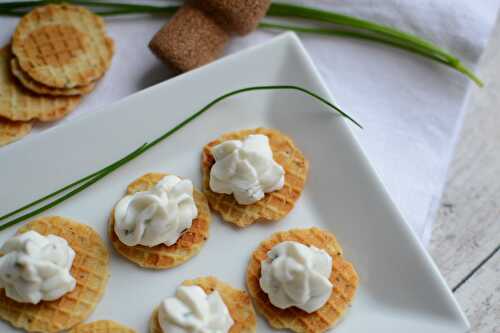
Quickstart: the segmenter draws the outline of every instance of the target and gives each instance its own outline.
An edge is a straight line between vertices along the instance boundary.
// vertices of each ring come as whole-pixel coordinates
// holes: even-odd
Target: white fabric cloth
[[[463,117],[463,111],[470,82],[446,67],[410,53],[371,42],[343,38],[302,35],[301,39],[335,98],[342,107],[364,125],[365,129],[354,131],[363,148],[406,220],[424,242],[428,241],[443,187],[450,158]],[[465,0],[313,0],[296,2],[355,15],[398,27],[431,40],[454,53],[474,68],[485,47],[496,18],[500,0],[469,1]],[[87,96],[81,106],[67,118],[55,124],[39,126],[34,135],[82,115],[170,77],[170,73],[151,53],[146,46],[152,36],[168,18],[160,16],[139,15],[107,18],[109,34],[116,40],[117,51],[111,69],[91,95]],[[228,54],[272,38],[277,32],[258,31],[246,37],[233,39],[227,49]],[[0,44],[8,43],[17,22],[16,18],[0,17]],[[151,1],[163,5],[166,1]]]

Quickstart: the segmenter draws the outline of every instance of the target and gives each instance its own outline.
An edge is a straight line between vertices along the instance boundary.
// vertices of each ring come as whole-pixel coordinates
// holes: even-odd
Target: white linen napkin
[[[371,42],[350,39],[302,35],[301,39],[335,98],[342,108],[363,124],[364,130],[353,129],[356,136],[402,214],[425,244],[428,240],[443,187],[451,155],[462,120],[465,101],[471,83],[459,74],[441,65],[410,53]],[[465,0],[383,0],[342,0],[318,1],[293,1],[310,6],[338,11],[388,24],[424,37],[451,51],[474,68],[485,47],[496,18],[500,0],[469,1]],[[38,127],[31,135],[35,136],[55,126],[62,126],[68,121],[170,77],[170,72],[148,51],[147,44],[152,36],[167,19],[160,16],[139,15],[131,17],[126,16],[107,19],[109,33],[116,41],[117,50],[111,69],[92,94],[87,97],[74,113],[58,123]],[[227,53],[235,52],[273,37],[275,32],[259,31],[243,38],[235,38],[228,47]],[[0,45],[8,43],[17,22],[16,18],[0,17]],[[164,5],[165,1],[155,3]]]

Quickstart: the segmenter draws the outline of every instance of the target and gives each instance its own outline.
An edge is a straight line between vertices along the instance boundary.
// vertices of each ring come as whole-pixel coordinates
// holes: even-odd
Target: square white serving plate
[[[111,318],[142,332],[147,332],[149,316],[162,299],[173,294],[175,289],[183,280],[211,274],[237,287],[244,288],[244,276],[249,255],[258,244],[273,232],[298,227],[318,226],[334,232],[343,247],[347,258],[355,265],[360,277],[360,285],[353,306],[334,332],[424,332],[429,333],[466,332],[469,324],[433,262],[394,206],[343,119],[313,99],[297,92],[275,91],[260,91],[237,96],[224,101],[145,154],[65,203],[45,213],[71,217],[93,226],[107,242],[111,257],[111,275],[105,295],[88,321]],[[209,239],[199,255],[177,268],[161,271],[142,270],[116,254],[107,240],[106,225],[112,207],[123,194],[128,183],[146,172],[165,171],[192,179],[196,186],[200,186],[200,147],[224,132],[259,126],[276,128],[291,136],[310,161],[310,176],[304,192],[291,214],[280,222],[237,229],[215,217]],[[0,215],[104,166],[163,133],[216,97],[231,90],[253,85],[292,84],[303,86],[326,97],[330,95],[297,37],[290,33],[279,36],[270,42],[223,59],[135,94],[98,112],[81,117],[62,126],[47,130],[35,140],[29,138],[0,150]],[[259,315],[257,333],[273,331]],[[0,244],[15,233],[16,226],[0,233]],[[0,321],[0,332],[18,332],[10,326]]]

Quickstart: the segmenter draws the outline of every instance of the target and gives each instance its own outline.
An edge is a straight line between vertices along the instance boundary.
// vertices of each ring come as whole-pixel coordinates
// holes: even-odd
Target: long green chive
[[[400,31],[391,27],[354,17],[346,15],[328,11],[296,5],[277,3],[273,3],[266,15],[280,17],[293,17],[334,24],[341,27],[358,29],[391,39],[392,40],[411,45],[415,48],[425,52],[432,53],[441,58],[442,62],[462,73],[471,79],[479,86],[483,85],[482,81],[474,75],[474,73],[464,66],[459,59],[448,53],[432,43],[414,35]]]
[[[0,231],[28,219],[49,209],[54,207],[79,193],[122,166],[145,152],[170,136],[201,115],[215,105],[223,100],[235,95],[251,91],[266,90],[292,90],[299,91],[307,95],[312,97],[335,110],[342,116],[348,119],[361,128],[360,124],[332,103],[317,94],[299,86],[289,85],[268,85],[266,86],[255,86],[247,87],[235,90],[220,96],[213,100],[198,111],[156,139],[149,143],[146,143],[123,158],[95,172],[40,198],[0,217],[0,221],[6,219],[68,190],[74,188],[73,190],[41,207],[12,220],[0,225]],[[76,184],[81,186],[75,188]]]
[[[80,179],[61,188],[26,205],[19,208],[0,217],[0,222],[27,209],[32,207],[47,200],[76,186],[88,180],[117,166],[121,166],[124,161],[130,160],[130,157],[138,153],[144,148],[146,144],[135,150],[131,153],[109,165],[91,174]]]
[[[316,28],[297,26],[279,24],[262,22],[258,26],[263,29],[292,31],[300,33],[331,36],[335,36],[355,38],[384,44],[402,49],[415,53],[446,65],[448,65],[448,63],[444,61],[439,57],[434,55],[434,54],[423,51],[408,44],[400,43],[397,41],[378,36],[376,36],[359,31],[354,31],[338,30],[326,28]]]
[[[332,24],[337,28],[325,34],[325,29],[319,28],[310,28],[308,33],[354,37],[380,42],[412,52],[416,53],[439,62],[465,75],[479,86],[483,85],[481,80],[457,58],[430,42],[411,34],[400,31],[394,28],[354,17],[334,12],[302,6],[282,3],[272,3],[266,15],[274,17],[301,18],[317,22],[323,22]],[[92,7],[97,14],[105,16],[146,13],[156,13],[173,14],[180,7],[175,5],[165,6],[157,6],[98,1],[78,0],[67,0],[66,2]],[[29,7],[51,3],[64,2],[60,0],[41,0],[39,1],[22,1],[8,2],[0,4],[0,14],[14,16],[23,15]],[[284,25],[277,24],[273,29],[284,29]],[[294,29],[286,29],[296,31],[307,29],[298,27]],[[355,30],[346,33],[346,29]]]
[[[41,207],[1,225],[0,226],[0,231],[1,231],[20,222],[24,221],[49,209],[54,207],[63,202],[87,188],[136,157],[146,150],[147,144],[144,145],[117,162],[117,163],[108,167],[104,168],[102,172],[98,173],[93,177],[88,176],[83,178],[71,184],[78,184],[82,183],[84,184],[49,203]],[[62,189],[44,197],[48,199],[64,191]],[[40,199],[22,207],[30,207],[45,200]],[[4,216],[11,216],[15,214],[14,212],[10,213]],[[73,188],[69,185],[64,187],[64,189]],[[25,210],[21,208],[14,211],[17,212]],[[84,179],[89,180],[84,182]]]

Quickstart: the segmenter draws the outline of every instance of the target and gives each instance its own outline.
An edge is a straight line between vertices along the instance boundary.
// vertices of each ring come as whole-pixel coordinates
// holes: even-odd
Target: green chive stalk
[[[291,17],[334,24],[340,27],[359,30],[372,33],[376,36],[381,36],[402,44],[410,45],[416,49],[426,53],[433,54],[437,57],[441,58],[441,62],[455,69],[468,77],[472,80],[479,86],[483,85],[480,79],[475,76],[473,72],[465,67],[458,58],[441,49],[436,45],[419,37],[393,28],[369,21],[346,15],[333,12],[296,5],[277,3],[273,3],[266,15],[277,17]]]
[[[348,37],[353,38],[380,43],[406,50],[441,63],[447,65],[441,58],[423,51],[410,45],[382,37],[372,35],[364,32],[356,31],[337,30],[325,28],[314,28],[279,24],[263,22],[258,25],[261,29],[293,31],[299,33],[330,36]]]
[[[311,91],[299,86],[289,85],[269,85],[265,86],[255,86],[247,87],[235,90],[222,95],[216,98],[199,110],[169,130],[159,137],[149,143],[144,144],[129,154],[113,163],[95,172],[88,175],[38,199],[10,212],[0,216],[0,221],[5,220],[19,213],[23,212],[56,196],[72,189],[71,191],[32,211],[11,220],[0,225],[0,231],[26,220],[45,211],[54,207],[81,192],[127,163],[141,155],[145,152],[166,139],[200,116],[215,105],[223,100],[235,95],[253,91],[268,90],[289,90],[301,92],[319,101],[334,110],[339,114],[352,122],[359,127],[363,128],[359,123],[328,100]]]

